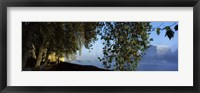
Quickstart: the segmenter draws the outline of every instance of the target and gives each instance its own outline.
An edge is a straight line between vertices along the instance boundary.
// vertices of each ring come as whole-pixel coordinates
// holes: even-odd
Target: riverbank
[[[105,69],[104,69],[96,67],[97,66],[87,65],[83,65],[75,64],[67,62],[60,62],[62,63],[54,64],[50,64],[46,66],[45,66],[42,64],[39,69],[38,67],[37,69],[32,67],[27,67],[22,70],[25,71],[110,71]]]
[[[47,70],[48,71],[107,71],[109,70],[99,68],[94,66],[86,65],[82,65],[74,64],[66,62],[62,62],[58,64],[53,66],[53,67]]]

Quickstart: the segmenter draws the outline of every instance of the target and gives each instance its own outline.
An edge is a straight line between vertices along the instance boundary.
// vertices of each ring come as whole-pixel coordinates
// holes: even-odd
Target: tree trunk
[[[23,68],[26,67],[27,61],[30,57],[31,58],[37,59],[36,55],[35,51],[36,53],[33,43],[31,48],[33,49],[26,48],[24,49],[23,54],[23,62],[22,60],[23,63],[22,64]]]
[[[45,67],[48,63],[49,62],[48,57],[49,56],[51,52],[48,50],[47,51],[45,61],[44,65]]]
[[[42,60],[43,56],[43,47],[42,45],[39,49],[39,51],[36,63],[35,68],[40,67],[40,64]]]
[[[36,59],[37,59],[36,54],[36,50],[34,44],[32,43],[31,56]]]
[[[58,65],[60,62],[60,56],[58,56]]]
[[[22,68],[26,67],[26,65],[28,57],[28,50],[26,48],[23,53],[22,64]]]

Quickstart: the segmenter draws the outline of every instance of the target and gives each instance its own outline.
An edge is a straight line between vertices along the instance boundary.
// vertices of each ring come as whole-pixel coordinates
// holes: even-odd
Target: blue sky
[[[153,46],[147,50],[147,55],[143,57],[139,65],[138,70],[141,71],[177,71],[178,69],[178,31],[173,31],[175,32],[174,36],[170,41],[168,37],[165,37],[165,30],[162,30],[159,36],[158,34],[157,36],[156,31],[152,31],[150,35],[150,36],[154,40],[149,43]],[[81,56],[78,55],[78,52],[76,56],[77,59],[73,61],[70,61],[76,64],[88,65],[92,65],[102,68],[104,67],[97,57],[103,57],[102,47],[103,48],[102,40],[98,39],[93,45],[93,50],[90,50],[91,52],[83,46]],[[156,28],[158,27],[162,28],[166,26],[172,26],[170,27],[174,30],[175,23],[178,24],[177,22],[151,22],[152,28]],[[98,38],[100,38],[99,35]],[[153,55],[154,54],[156,55]],[[152,61],[149,61],[150,60]]]
[[[165,36],[165,30],[161,31],[160,35],[158,35],[157,36],[156,31],[153,31],[150,36],[151,37],[155,39],[150,43],[153,45],[164,45],[169,46],[173,49],[171,50],[174,51],[178,48],[178,31],[175,31],[174,37],[170,40],[166,37]],[[151,24],[153,27],[154,28],[159,27],[160,26],[162,28],[166,26],[172,25],[174,25],[170,27],[172,28],[173,30],[175,25],[173,24],[176,23],[178,24],[178,22],[151,22]],[[159,25],[164,24],[162,26]]]

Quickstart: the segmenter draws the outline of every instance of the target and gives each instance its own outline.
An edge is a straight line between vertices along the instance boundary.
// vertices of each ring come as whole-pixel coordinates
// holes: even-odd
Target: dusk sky
[[[178,69],[178,31],[174,31],[174,36],[170,41],[168,37],[165,37],[165,30],[162,30],[159,36],[158,34],[157,36],[156,31],[152,31],[150,37],[154,40],[150,42],[151,46],[147,51],[146,49],[146,55],[144,56],[143,57],[139,64],[138,69],[138,71],[177,71]],[[102,63],[99,61],[97,57],[103,57],[103,53],[102,50],[103,46],[102,41],[103,40],[99,39],[100,36],[96,36],[98,37],[98,42],[97,40],[93,45],[91,52],[83,46],[81,56],[77,53],[76,58],[76,60],[70,62],[77,64],[88,65],[92,65],[102,68],[104,67]],[[178,24],[178,22],[151,22],[152,28],[156,28],[158,27],[162,28],[166,26],[172,26],[170,27],[174,30],[175,23],[176,24]]]

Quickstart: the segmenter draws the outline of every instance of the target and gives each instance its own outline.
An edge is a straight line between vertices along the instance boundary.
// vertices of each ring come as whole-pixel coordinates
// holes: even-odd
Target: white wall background
[[[7,57],[8,62],[7,73],[7,82],[8,86],[193,86],[193,7],[7,7],[7,28],[8,52]],[[22,38],[21,34],[22,28],[21,21],[59,21],[57,22],[66,21],[64,22],[71,21],[179,21],[179,30],[178,34],[179,40],[178,46],[179,52],[178,51],[179,59],[178,71],[121,71],[108,72],[100,71],[102,72],[93,71],[83,72],[77,71],[47,71],[49,72],[41,71],[22,71],[22,58]]]

